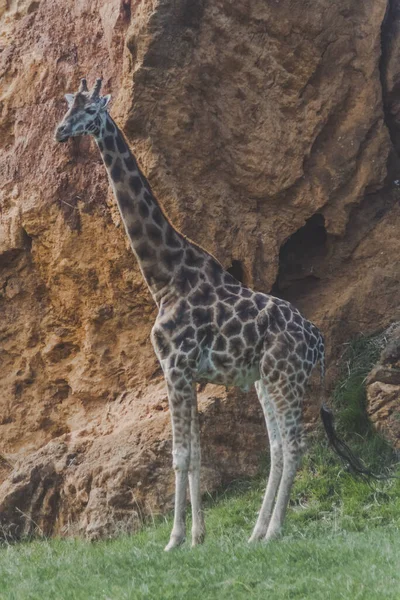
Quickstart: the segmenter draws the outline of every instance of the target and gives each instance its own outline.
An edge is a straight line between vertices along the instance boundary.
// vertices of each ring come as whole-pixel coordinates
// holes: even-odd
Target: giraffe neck
[[[189,244],[186,240],[171,224],[163,212],[148,183],[140,169],[126,142],[122,133],[108,113],[104,113],[100,127],[94,136],[100,151],[109,176],[126,231],[144,277],[157,304],[168,291],[177,268],[183,259],[185,247]]]

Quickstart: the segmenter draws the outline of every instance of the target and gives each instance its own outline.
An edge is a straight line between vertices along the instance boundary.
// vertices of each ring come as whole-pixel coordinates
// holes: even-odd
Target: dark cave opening
[[[32,245],[32,239],[24,228],[22,228],[22,236],[23,244],[24,248],[28,251],[31,251]]]
[[[290,236],[282,246],[279,255],[279,269],[277,278],[271,290],[272,294],[289,300],[308,291],[310,287],[319,280],[320,268],[323,268],[323,260],[326,255],[327,247],[327,232],[325,226],[325,220],[322,214],[317,213],[308,219],[302,227]]]
[[[227,271],[229,273],[237,280],[242,283],[245,284],[244,280],[245,276],[244,269],[241,261],[237,260],[233,260],[232,263],[231,267],[228,268]]]

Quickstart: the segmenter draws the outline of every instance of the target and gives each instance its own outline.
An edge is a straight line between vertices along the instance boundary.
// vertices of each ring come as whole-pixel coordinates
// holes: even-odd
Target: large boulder
[[[400,323],[394,323],[385,333],[385,346],[381,353],[379,361],[369,374],[367,380],[367,408],[369,417],[376,427],[396,449],[400,450]]]

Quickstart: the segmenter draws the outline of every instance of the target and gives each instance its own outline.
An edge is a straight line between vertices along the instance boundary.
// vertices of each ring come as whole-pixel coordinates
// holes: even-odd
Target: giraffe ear
[[[100,110],[102,111],[106,109],[111,99],[111,95],[107,95],[102,97],[101,97],[99,102],[100,104]]]
[[[64,97],[66,100],[69,106],[69,108],[72,104],[74,100],[74,94],[67,93]]]

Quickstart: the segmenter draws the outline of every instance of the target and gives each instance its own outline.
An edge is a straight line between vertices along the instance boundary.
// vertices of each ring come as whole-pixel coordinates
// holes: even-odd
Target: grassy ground
[[[262,498],[264,482],[260,479],[250,482],[238,482],[228,490],[207,501],[207,520],[208,536],[204,546],[191,550],[186,545],[173,553],[163,553],[163,547],[167,540],[171,524],[167,519],[146,527],[138,535],[92,544],[79,540],[36,541],[4,546],[0,550],[0,600],[44,600],[201,599],[231,599],[250,598],[334,600],[339,599],[400,599],[400,480],[372,483],[354,479],[334,458],[317,433],[295,484],[283,538],[268,545],[248,546],[246,541],[251,532]],[[377,351],[367,339],[358,347],[352,347],[346,373],[335,394],[335,403],[343,416],[338,428],[352,431],[352,446],[378,469],[393,462],[393,453],[371,429],[363,413],[364,395],[362,381]]]

